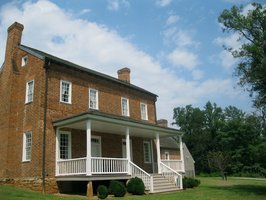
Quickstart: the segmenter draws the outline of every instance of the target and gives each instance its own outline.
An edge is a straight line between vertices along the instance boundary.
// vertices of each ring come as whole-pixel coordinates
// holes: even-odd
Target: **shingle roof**
[[[19,48],[43,60],[47,59],[49,61],[67,66],[71,68],[79,70],[93,75],[98,77],[103,78],[116,83],[121,84],[125,86],[145,93],[151,95],[156,99],[159,96],[146,90],[142,88],[129,83],[122,80],[120,80],[111,76],[104,74],[88,68],[81,66],[66,60],[60,58],[42,51],[35,49],[21,44],[20,43]]]
[[[160,141],[160,146],[163,148],[175,149],[179,149],[179,145],[175,139],[171,137],[167,137],[169,138],[161,138]]]

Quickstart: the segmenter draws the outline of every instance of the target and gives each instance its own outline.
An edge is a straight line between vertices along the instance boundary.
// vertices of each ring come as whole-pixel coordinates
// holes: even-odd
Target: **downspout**
[[[45,68],[45,85],[44,102],[44,107],[43,124],[43,136],[42,153],[42,193],[45,194],[45,187],[46,169],[45,167],[46,163],[46,133],[47,113],[47,109],[48,91],[48,71],[50,63],[50,62],[45,59],[44,70]]]

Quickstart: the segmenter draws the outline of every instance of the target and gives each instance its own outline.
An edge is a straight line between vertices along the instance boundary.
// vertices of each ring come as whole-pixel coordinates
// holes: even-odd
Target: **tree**
[[[265,149],[266,145],[265,130],[265,124],[262,117],[259,113],[255,113],[247,114],[240,109],[233,106],[229,106],[224,109],[222,109],[214,103],[207,102],[204,108],[205,109],[195,108],[190,105],[183,107],[178,107],[174,109],[174,123],[185,133],[183,139],[190,151],[194,159],[197,173],[203,172],[204,173],[209,172],[213,169],[219,170],[223,174],[226,168],[228,173],[242,175],[255,175],[266,176],[266,158]]]
[[[226,170],[229,164],[230,160],[230,159],[229,155],[226,154],[221,151],[210,151],[207,156],[208,160],[209,167],[212,169],[220,171],[221,175],[223,179],[226,179]]]
[[[259,108],[266,108],[266,6],[256,3],[252,3],[253,8],[246,13],[243,7],[232,6],[231,10],[225,9],[221,14],[218,19],[223,26],[223,31],[226,32],[238,34],[239,39],[242,43],[241,47],[237,49],[226,47],[227,50],[232,53],[233,57],[239,59],[238,65],[236,69],[236,76],[240,77],[239,83],[241,86],[246,88],[250,93],[250,96],[254,96],[254,105]]]

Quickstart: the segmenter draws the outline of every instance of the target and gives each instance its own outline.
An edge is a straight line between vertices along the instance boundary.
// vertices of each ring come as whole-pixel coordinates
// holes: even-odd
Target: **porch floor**
[[[89,176],[83,175],[78,175],[60,176],[56,176],[56,181],[92,181],[109,180],[126,180],[131,178],[131,175],[125,174],[114,174],[102,175],[98,174],[100,175],[93,175]]]

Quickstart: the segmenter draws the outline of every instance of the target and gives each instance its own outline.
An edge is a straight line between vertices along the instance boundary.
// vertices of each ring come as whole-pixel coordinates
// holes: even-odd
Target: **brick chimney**
[[[22,32],[24,28],[25,27],[21,24],[17,22],[14,22],[8,29],[7,41],[6,45],[5,60],[6,61],[10,60],[14,55],[15,57],[14,52],[15,54],[14,50],[21,42]]]
[[[158,120],[157,121],[157,125],[164,127],[168,127],[168,121],[165,119],[160,119]]]
[[[120,80],[122,80],[126,82],[130,83],[130,69],[126,67],[124,68],[123,68],[117,71],[119,81]]]

